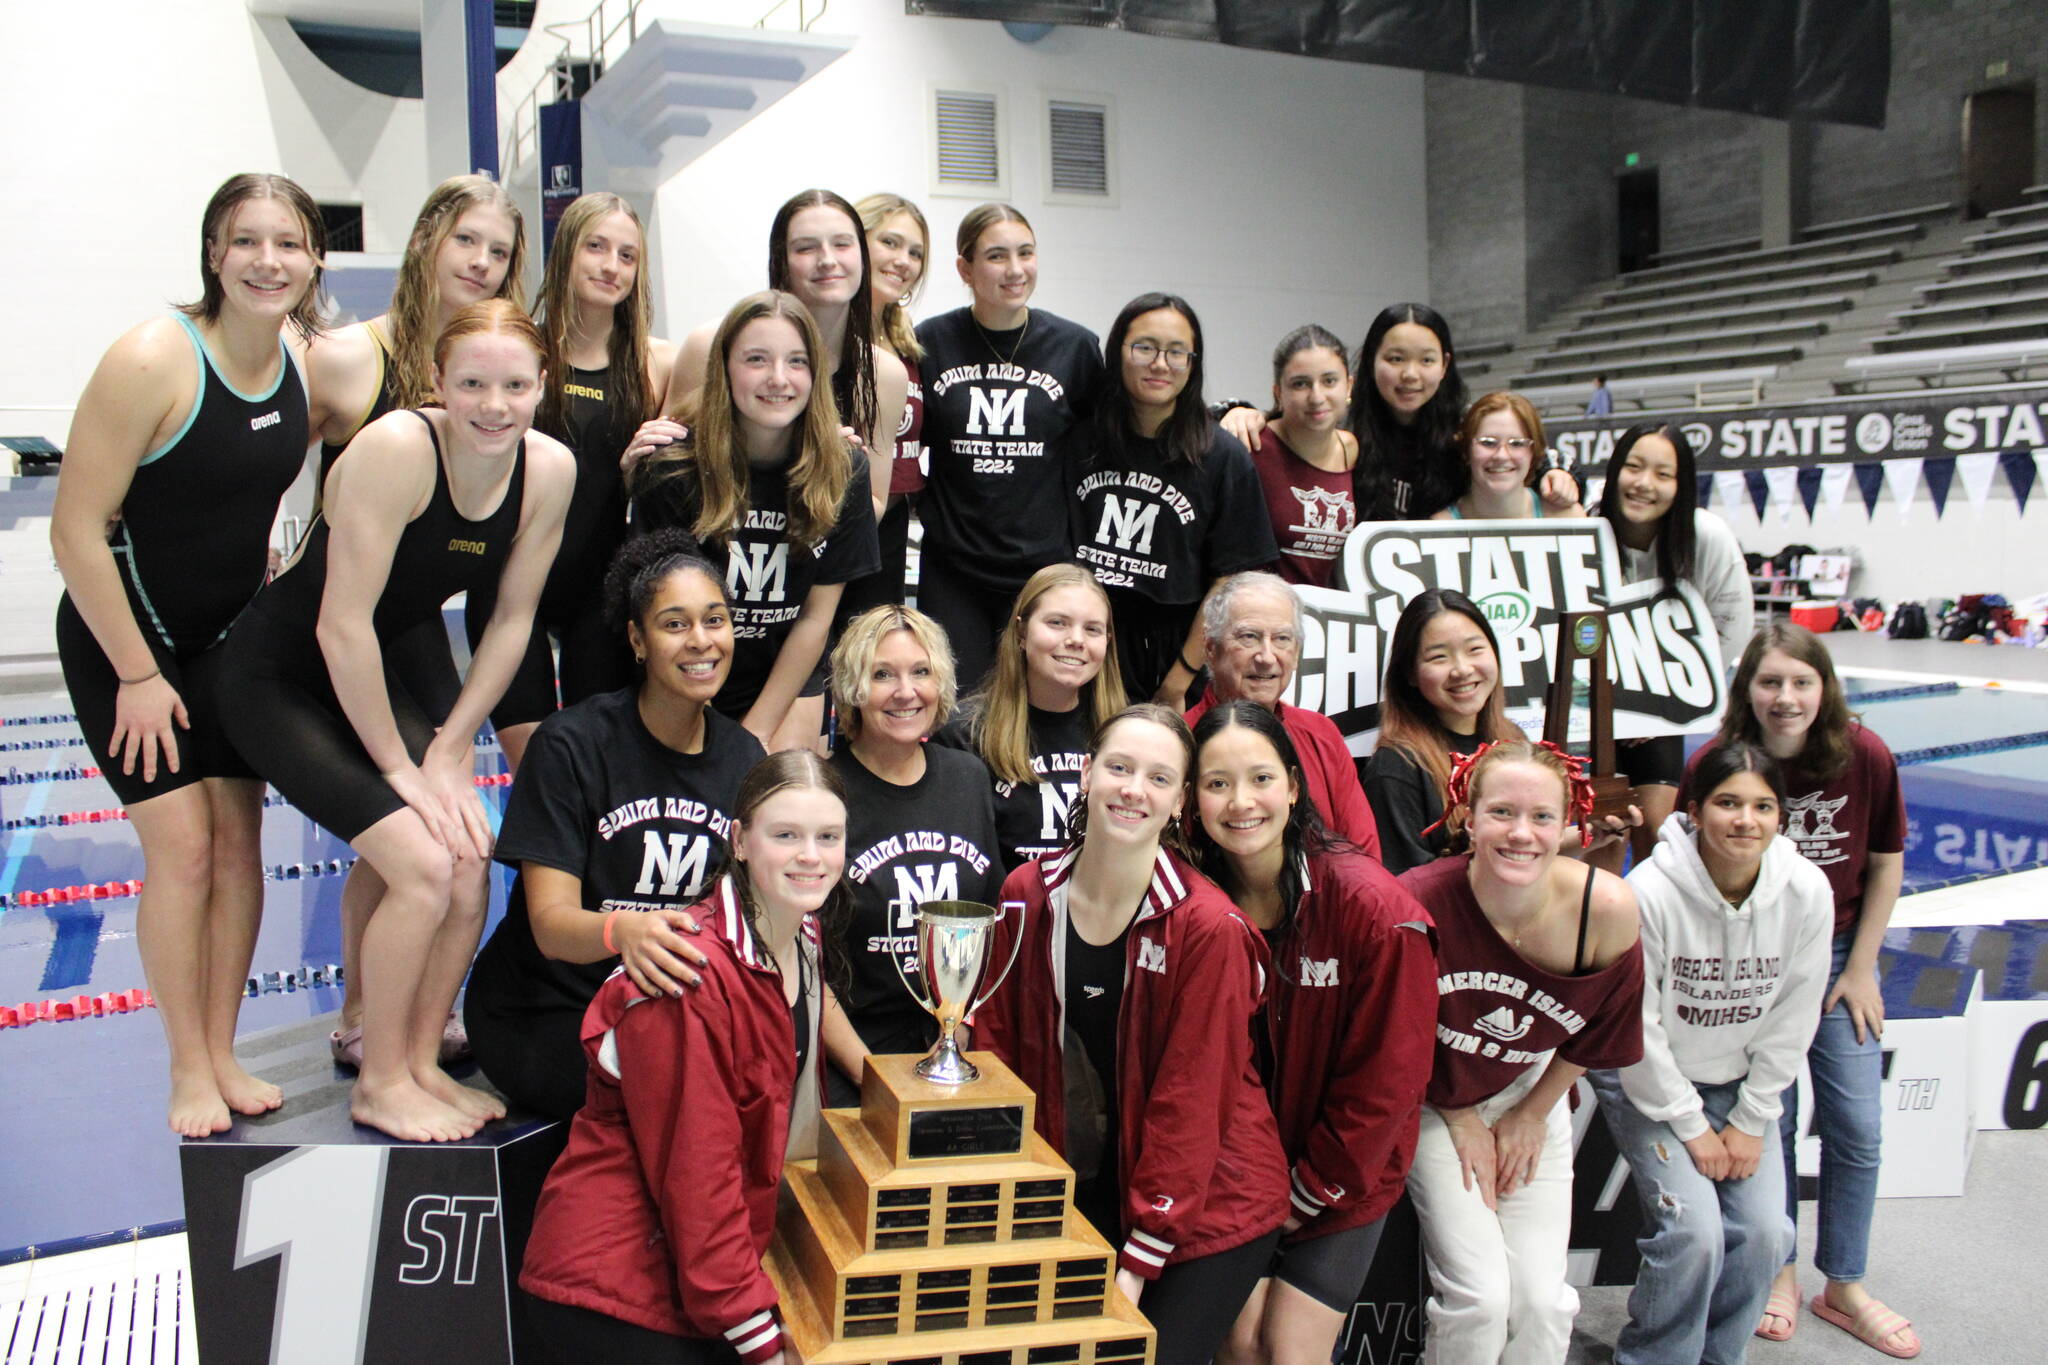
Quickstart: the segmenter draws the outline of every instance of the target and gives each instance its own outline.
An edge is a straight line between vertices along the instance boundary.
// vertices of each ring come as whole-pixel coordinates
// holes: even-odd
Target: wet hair
[[[551,431],[565,431],[565,390],[572,368],[567,357],[578,312],[574,294],[574,265],[586,242],[603,219],[615,213],[628,216],[641,240],[632,288],[613,307],[612,328],[608,342],[607,396],[636,424],[653,415],[660,398],[649,385],[651,313],[645,230],[638,213],[618,194],[599,192],[577,197],[562,214],[553,246],[547,256],[535,315],[547,345],[547,377],[536,423]]]
[[[475,207],[499,209],[511,219],[513,231],[505,278],[496,297],[523,309],[525,299],[523,275],[525,244],[523,217],[516,201],[502,186],[483,175],[461,175],[444,181],[431,192],[418,214],[401,260],[389,312],[390,346],[389,372],[396,406],[413,407],[429,402],[434,389],[427,363],[435,341],[432,331],[440,306],[436,266],[438,254],[464,214]]]
[[[1480,426],[1486,417],[1502,412],[1510,413],[1534,443],[1524,481],[1524,487],[1535,487],[1545,471],[1543,461],[1547,448],[1545,433],[1539,413],[1533,404],[1521,394],[1508,391],[1495,391],[1484,395],[1472,403],[1458,427],[1455,440],[1469,480],[1469,447],[1478,435]]]
[[[1454,739],[1415,681],[1422,635],[1433,620],[1447,612],[1461,615],[1477,625],[1495,656],[1497,670],[1500,656],[1497,640],[1483,613],[1467,595],[1452,589],[1430,589],[1410,601],[1399,618],[1389,644],[1380,701],[1380,746],[1391,747],[1428,775],[1440,799],[1447,793],[1452,764],[1449,751]],[[1493,689],[1476,720],[1475,737],[1483,743],[1523,739],[1521,729],[1507,718],[1498,670]]]
[[[1103,341],[1105,363],[1098,380],[1093,420],[1097,439],[1092,457],[1099,464],[1121,464],[1128,442],[1135,436],[1135,403],[1124,382],[1124,350],[1129,330],[1137,318],[1152,311],[1173,311],[1186,320],[1192,333],[1193,351],[1186,374],[1186,381],[1156,438],[1166,461],[1198,466],[1209,444],[1214,424],[1203,400],[1203,333],[1199,320],[1187,300],[1171,294],[1156,292],[1138,295],[1123,307]]]
[[[887,306],[874,320],[874,339],[909,365],[923,358],[923,349],[916,337],[909,315],[909,301],[921,293],[928,278],[932,251],[929,225],[916,204],[900,195],[884,192],[867,195],[855,203],[865,234],[874,234],[891,217],[900,213],[909,215],[916,225],[925,254],[924,267],[908,295]]]
[[[793,217],[806,208],[829,207],[845,215],[856,240],[861,268],[860,280],[849,301],[846,327],[836,365],[830,365],[818,350],[813,350],[813,369],[822,377],[829,371],[830,385],[842,421],[866,440],[876,437],[893,440],[895,432],[875,433],[878,411],[873,344],[874,321],[870,288],[871,266],[865,228],[860,214],[850,202],[830,190],[815,188],[799,192],[779,208],[770,226],[768,288],[794,293],[794,282],[788,259],[788,238]]]
[[[859,737],[863,727],[862,708],[871,695],[874,660],[889,634],[906,631],[927,652],[937,693],[935,713],[926,734],[936,731],[950,716],[956,704],[957,680],[953,654],[944,628],[937,621],[912,607],[885,603],[861,613],[846,625],[830,657],[830,685],[841,728],[850,741]]]
[[[990,202],[979,205],[962,217],[956,231],[956,248],[959,258],[972,262],[979,247],[980,239],[990,228],[1006,222],[1016,222],[1035,235],[1035,230],[1022,212],[1010,204]]]
[[[1662,580],[1659,596],[1676,594],[1680,582],[1690,576],[1696,564],[1696,533],[1695,514],[1698,496],[1695,452],[1679,424],[1651,420],[1631,426],[1618,436],[1608,463],[1597,514],[1607,520],[1619,535],[1625,523],[1618,474],[1634,446],[1646,436],[1660,436],[1671,444],[1676,458],[1676,489],[1672,503],[1657,527],[1655,540],[1659,574]]]
[[[304,294],[289,312],[286,320],[301,337],[310,339],[322,331],[322,288],[327,247],[324,223],[317,205],[308,192],[286,176],[264,173],[245,173],[231,176],[219,186],[209,200],[202,216],[200,263],[202,294],[198,301],[179,306],[180,313],[209,325],[217,321],[224,305],[225,289],[213,260],[216,248],[224,248],[237,210],[248,202],[274,199],[286,205],[298,219],[313,271]]]
[[[749,295],[731,308],[714,336],[701,389],[679,402],[671,413],[692,430],[689,439],[642,458],[628,479],[628,494],[635,499],[659,498],[696,509],[690,529],[700,544],[725,544],[746,514],[751,473],[731,390],[730,353],[742,329],[761,318],[784,319],[795,327],[811,360],[813,382],[792,455],[785,468],[789,493],[785,533],[790,545],[815,546],[833,529],[853,473],[852,459],[840,432],[840,417],[829,386],[816,382],[823,341],[811,313],[794,295],[770,290]],[[683,480],[678,492],[667,485]]]
[[[1292,609],[1294,632],[1299,643],[1303,634],[1304,613],[1300,598],[1291,585],[1276,574],[1260,570],[1250,570],[1228,576],[1211,591],[1201,605],[1200,613],[1205,641],[1220,642],[1231,623],[1233,606],[1238,598],[1248,592],[1261,592],[1287,602]]]
[[[643,623],[659,586],[678,572],[699,572],[717,586],[721,600],[730,606],[729,592],[723,574],[705,557],[696,539],[679,528],[665,528],[628,538],[613,556],[603,583],[604,620],[612,630],[623,635],[629,623]]]
[[[1098,726],[1091,737],[1085,754],[1091,765],[1116,727],[1131,722],[1148,722],[1167,730],[1180,745],[1183,765],[1182,781],[1184,790],[1187,777],[1193,770],[1195,751],[1193,736],[1181,713],[1156,702],[1143,702],[1131,705]],[[1162,830],[1161,843],[1192,861],[1182,820],[1169,819]],[[1069,817],[1070,843],[1084,843],[1087,831],[1087,801],[1083,798],[1074,804]]]
[[[1688,789],[1697,794],[1693,805],[1703,804],[1721,785],[1740,773],[1753,773],[1762,779],[1778,800],[1781,810],[1788,798],[1782,764],[1759,745],[1739,741],[1732,743],[1714,745],[1701,754],[1688,777]]]
[[[1411,302],[1391,305],[1375,316],[1353,361],[1352,370],[1366,379],[1353,387],[1348,423],[1361,448],[1352,474],[1358,521],[1394,519],[1393,478],[1387,466],[1393,450],[1411,444],[1417,460],[1417,475],[1406,516],[1420,519],[1455,500],[1463,491],[1461,456],[1454,435],[1466,403],[1466,388],[1457,368],[1449,322],[1427,305]],[[1374,371],[1375,358],[1389,331],[1404,323],[1413,323],[1433,332],[1444,355],[1444,372],[1438,389],[1405,431],[1380,393]]]
[[[1122,685],[1113,614],[1107,594],[1089,570],[1077,564],[1061,563],[1039,568],[1020,590],[996,647],[994,663],[980,689],[968,700],[970,738],[995,780],[1033,786],[1042,780],[1032,767],[1028,665],[1023,648],[1028,624],[1046,595],[1063,588],[1082,587],[1092,592],[1102,605],[1106,635],[1104,657],[1096,677],[1081,688],[1080,704],[1086,709],[1091,731],[1126,709],[1126,695]]]
[[[521,307],[500,296],[465,306],[452,317],[434,341],[432,356],[434,370],[444,375],[449,357],[457,343],[472,336],[487,335],[507,335],[516,338],[533,352],[538,367],[545,368],[545,343],[538,329]]]
[[[847,797],[839,774],[812,750],[800,748],[776,752],[756,762],[741,781],[732,806],[732,824],[736,827],[752,821],[760,807],[777,794],[789,789],[815,789],[827,792],[845,806]],[[843,871],[816,914],[819,930],[822,978],[836,987],[846,980],[850,967],[845,958],[845,929],[853,913],[851,893]],[[714,887],[726,876],[731,875],[750,928],[758,937],[764,937],[760,921],[762,911],[743,860],[736,855],[737,838],[727,841],[722,861],[708,887]]]
[[[1329,832],[1308,792],[1303,768],[1291,737],[1275,714],[1256,702],[1234,701],[1216,705],[1202,715],[1192,732],[1196,756],[1189,773],[1191,789],[1199,796],[1200,756],[1210,739],[1232,727],[1253,731],[1270,744],[1297,793],[1282,831],[1283,856],[1278,886],[1282,916],[1278,930],[1287,928],[1304,890],[1303,863],[1308,855],[1351,845]],[[1189,843],[1199,869],[1235,898],[1250,890],[1240,882],[1230,856],[1215,842],[1199,816],[1189,821]]]
[[[1846,695],[1826,647],[1812,631],[1789,621],[1771,621],[1757,631],[1745,649],[1730,685],[1728,705],[1717,734],[1719,744],[1743,742],[1763,747],[1763,730],[1748,696],[1765,653],[1776,650],[1813,669],[1820,676],[1822,693],[1819,709],[1798,757],[1780,762],[1822,782],[1832,780],[1847,770],[1854,754],[1850,730],[1857,719],[1847,705]]]

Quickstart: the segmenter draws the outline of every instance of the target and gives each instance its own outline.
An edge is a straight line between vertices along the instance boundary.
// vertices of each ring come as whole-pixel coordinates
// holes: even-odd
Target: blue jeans
[[[1643,1261],[1629,1299],[1630,1318],[1616,1342],[1615,1365],[1668,1365],[1672,1362],[1741,1365],[1791,1232],[1782,1212],[1783,1167],[1777,1155],[1778,1132],[1767,1131],[1756,1173],[1744,1180],[1714,1182],[1700,1173],[1669,1124],[1647,1118],[1630,1102],[1613,1070],[1589,1075],[1610,1131],[1631,1169],[1647,1229],[1638,1242]],[[1739,1082],[1697,1086],[1708,1121],[1719,1129],[1739,1098]]]
[[[1880,1166],[1882,1050],[1877,1037],[1869,1035],[1860,1043],[1845,1002],[1823,1015],[1807,1058],[1813,1088],[1814,1128],[1821,1142],[1815,1265],[1830,1282],[1857,1282],[1864,1278]],[[1797,1083],[1786,1090],[1781,1126],[1787,1214],[1796,1229],[1799,1202],[1795,1150],[1799,1096]],[[1834,938],[1829,990],[1845,968],[1854,929]],[[1785,1264],[1796,1262],[1796,1235]]]

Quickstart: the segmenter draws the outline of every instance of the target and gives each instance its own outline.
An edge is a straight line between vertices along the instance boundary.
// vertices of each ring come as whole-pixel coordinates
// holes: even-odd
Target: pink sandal
[[[1923,1347],[1916,1334],[1911,1333],[1911,1321],[1874,1299],[1869,1300],[1852,1316],[1826,1305],[1824,1296],[1816,1295],[1809,1305],[1816,1315],[1856,1337],[1870,1347],[1894,1358],[1913,1359],[1920,1355]],[[1886,1344],[1889,1338],[1901,1332],[1912,1334],[1911,1349],[1899,1349]]]
[[[1796,1284],[1789,1289],[1774,1287],[1767,1300],[1762,1319],[1753,1334],[1757,1337],[1774,1342],[1785,1342],[1791,1340],[1796,1330],[1799,1302],[1799,1293]],[[1770,1325],[1774,1319],[1782,1321],[1783,1328],[1774,1328]]]

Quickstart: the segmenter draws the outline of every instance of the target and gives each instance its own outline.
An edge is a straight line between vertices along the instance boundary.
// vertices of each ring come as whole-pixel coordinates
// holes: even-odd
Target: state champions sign
[[[1438,587],[1465,592],[1486,614],[1500,646],[1501,681],[1509,716],[1533,735],[1541,732],[1544,696],[1555,667],[1559,615],[1603,607],[1609,614],[1608,671],[1613,687],[1617,739],[1701,731],[1717,724],[1727,699],[1717,634],[1704,601],[1689,583],[1660,598],[1661,580],[1626,584],[1611,526],[1602,518],[1504,520],[1363,523],[1350,532],[1339,560],[1341,588],[1296,587],[1305,616],[1301,656],[1286,701],[1331,716],[1356,755],[1370,752],[1388,644],[1404,606],[1425,591]]]

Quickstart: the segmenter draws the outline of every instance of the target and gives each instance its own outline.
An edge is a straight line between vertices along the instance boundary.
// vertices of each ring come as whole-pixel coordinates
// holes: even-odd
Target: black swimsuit
[[[340,706],[316,633],[327,577],[330,528],[324,516],[316,519],[297,559],[253,604],[229,643],[225,672],[233,681],[227,731],[246,760],[304,813],[347,842],[405,805],[384,779]],[[466,519],[455,508],[435,428],[425,414],[417,414],[427,425],[435,456],[435,488],[426,508],[406,525],[393,554],[387,582],[372,615],[380,648],[439,617],[444,602],[456,593],[495,586],[507,560],[523,509],[526,450],[522,440],[500,504],[481,519]],[[433,738],[434,723],[387,661],[385,673],[394,719],[415,762]]]

